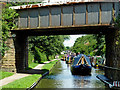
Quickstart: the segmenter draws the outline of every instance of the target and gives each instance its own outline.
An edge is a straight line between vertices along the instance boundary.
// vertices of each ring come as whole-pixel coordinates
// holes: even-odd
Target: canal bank
[[[43,71],[45,74],[45,71],[49,71],[42,68],[45,64],[46,65],[52,61],[48,61],[49,62],[45,62],[45,63],[40,65],[40,64],[31,71],[28,72],[30,73],[17,73],[14,75],[10,77],[8,77],[4,79],[1,80],[1,84],[0,84],[2,87],[0,88],[29,88],[34,82],[38,81],[39,78],[42,77],[43,72],[42,74]],[[49,68],[53,67],[53,65],[50,67],[50,64],[49,67],[47,68]],[[40,71],[39,73],[35,73],[39,71]],[[53,61],[55,60],[51,60]],[[34,71],[36,72],[33,72]]]
[[[31,90],[31,89],[35,88],[40,81],[41,80],[46,76],[49,75],[52,70],[55,66],[60,60],[56,61],[56,62],[52,64],[53,65],[48,67],[48,68],[45,67],[48,66],[47,64],[42,67],[42,69],[47,69],[49,70],[43,74],[42,75],[38,80],[38,81],[33,83],[31,87],[30,85],[29,89],[28,87],[27,90]],[[51,63],[51,62],[50,61],[50,63]],[[49,63],[48,62],[48,64],[49,64]]]
[[[35,88],[37,88],[38,90],[38,88],[42,90],[42,89],[46,88],[44,89],[49,90],[50,88],[54,89],[55,88],[93,88],[97,90],[97,89],[102,88],[102,90],[104,90],[106,88],[104,83],[102,82],[97,78],[95,77],[100,74],[104,75],[104,71],[99,69],[92,68],[92,71],[91,76],[84,76],[76,75],[72,75],[70,68],[70,64],[66,64],[65,61],[60,61],[52,70],[51,74],[48,75],[43,78],[38,84]]]

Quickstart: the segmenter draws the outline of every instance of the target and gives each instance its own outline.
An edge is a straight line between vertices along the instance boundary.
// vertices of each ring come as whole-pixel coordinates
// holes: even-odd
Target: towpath
[[[24,77],[26,77],[32,74],[38,72],[39,74],[42,73],[37,71],[39,70],[40,71],[43,65],[45,65],[45,64],[55,60],[57,59],[55,59],[50,61],[45,62],[42,64],[37,65],[34,69],[26,71],[28,72],[26,73],[16,73],[13,75],[5,78],[1,80],[0,81],[0,87],[8,84],[9,83],[10,83],[16,80],[20,79]]]

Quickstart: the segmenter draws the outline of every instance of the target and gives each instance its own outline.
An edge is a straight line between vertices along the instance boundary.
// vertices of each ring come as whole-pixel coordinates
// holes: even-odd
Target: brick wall
[[[5,56],[2,58],[1,63],[2,64],[1,69],[4,71],[12,72],[16,72],[15,59],[15,51],[13,38],[11,37],[9,37],[6,42],[7,47],[9,47],[9,51],[8,49],[5,53]],[[11,34],[9,35],[11,36]]]

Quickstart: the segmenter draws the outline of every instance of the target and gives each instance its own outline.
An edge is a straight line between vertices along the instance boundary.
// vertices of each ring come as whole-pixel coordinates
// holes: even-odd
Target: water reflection
[[[91,76],[84,76],[76,75],[72,75],[70,69],[70,64],[66,64],[64,61],[60,61],[55,67],[52,71],[51,74],[43,78],[40,82],[36,87],[37,88],[105,88],[105,87],[104,83],[103,83],[96,78],[96,75],[100,74],[104,74],[105,73],[101,70],[96,69],[92,68],[92,72]]]

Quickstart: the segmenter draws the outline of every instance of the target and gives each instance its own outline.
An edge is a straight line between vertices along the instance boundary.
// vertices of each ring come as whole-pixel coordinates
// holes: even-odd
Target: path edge
[[[34,89],[41,80],[42,79],[52,71],[52,70],[59,61],[60,63],[60,60],[58,60],[51,68],[50,70],[46,72],[35,82],[28,88],[25,90],[30,90]]]

